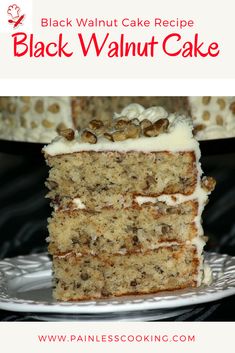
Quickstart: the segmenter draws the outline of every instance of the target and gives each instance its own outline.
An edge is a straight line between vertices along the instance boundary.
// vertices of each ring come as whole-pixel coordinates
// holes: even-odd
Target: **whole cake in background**
[[[105,123],[112,121],[114,111],[120,114],[127,104],[139,103],[146,108],[153,106],[162,106],[170,113],[184,114],[191,117],[194,125],[196,138],[200,140],[207,139],[214,139],[235,136],[235,97],[124,97],[73,97],[69,96],[59,97],[22,97],[0,97],[0,138],[10,140],[36,142],[43,142],[47,143],[57,136],[60,130],[67,128],[79,129],[83,128],[93,119],[98,119]]]
[[[235,137],[235,97],[205,97],[189,97],[190,114],[193,120],[194,127],[194,131],[195,135],[198,140],[215,139],[222,138]]]
[[[61,130],[61,135],[43,149],[46,161],[50,168],[47,185],[53,211],[49,223],[49,251],[53,258],[54,298],[65,301],[112,297],[132,294],[135,295],[200,286],[208,277],[208,272],[204,266],[203,249],[206,241],[201,223],[201,216],[209,194],[215,186],[215,181],[209,177],[202,177],[199,145],[192,133],[192,121],[184,116],[167,113],[163,107],[154,107],[147,109],[137,104],[125,107],[120,115],[114,115],[114,119],[104,124],[101,120],[96,119],[90,122],[87,128],[75,132],[71,129]]]

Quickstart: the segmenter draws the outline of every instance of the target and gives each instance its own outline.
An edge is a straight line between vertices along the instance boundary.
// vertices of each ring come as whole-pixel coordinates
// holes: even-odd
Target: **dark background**
[[[0,149],[0,174],[0,259],[33,253],[38,253],[46,251],[46,244],[45,239],[48,235],[47,230],[47,219],[51,212],[48,200],[45,199],[46,191],[44,184],[48,171],[40,151],[41,146],[37,144],[25,143],[8,143],[0,142]],[[216,143],[202,144],[202,165],[205,175],[212,176],[216,179],[217,185],[203,214],[204,226],[205,233],[209,238],[206,250],[235,256],[235,139],[230,139],[229,143],[220,144]],[[207,321],[235,321],[235,295],[220,301],[199,306],[188,315],[183,315],[172,320]],[[31,321],[30,313],[14,313],[0,310],[0,321]]]

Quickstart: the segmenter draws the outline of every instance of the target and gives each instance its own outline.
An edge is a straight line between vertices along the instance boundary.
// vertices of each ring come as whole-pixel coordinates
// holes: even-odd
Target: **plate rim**
[[[46,275],[50,277],[51,271],[50,267],[51,263],[48,253],[44,253],[19,256],[12,258],[7,258],[0,261],[0,309],[5,310],[19,312],[33,312],[56,313],[79,314],[96,314],[143,310],[147,310],[170,309],[213,302],[235,294],[235,258],[226,254],[211,253],[205,253],[206,261],[212,268],[214,279],[211,285],[205,285],[199,288],[156,293],[154,294],[112,298],[107,300],[103,299],[77,302],[57,302],[33,301],[14,298],[8,295],[7,290],[7,284],[14,278],[22,276],[26,276],[29,280],[38,274],[42,277]]]

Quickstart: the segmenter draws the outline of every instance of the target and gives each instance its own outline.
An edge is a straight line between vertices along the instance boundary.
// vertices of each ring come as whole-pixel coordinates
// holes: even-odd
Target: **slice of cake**
[[[78,133],[69,129],[61,131],[61,135],[42,150],[50,169],[47,185],[49,189],[48,196],[54,209],[49,222],[49,251],[53,259],[54,287],[54,297],[59,300],[81,300],[135,294],[153,293],[164,290],[172,290],[201,285],[204,271],[202,254],[205,241],[201,224],[201,215],[209,194],[216,184],[212,178],[203,177],[199,162],[200,154],[198,142],[193,138],[191,120],[185,117],[169,114],[162,107],[153,107],[145,110],[142,106],[135,104],[124,109],[121,116],[116,114],[112,122],[106,125],[99,120],[91,121],[88,128]]]

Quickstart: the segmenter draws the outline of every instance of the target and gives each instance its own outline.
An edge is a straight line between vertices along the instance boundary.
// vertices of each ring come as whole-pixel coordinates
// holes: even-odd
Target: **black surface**
[[[15,143],[8,144],[8,153],[0,153],[0,259],[21,255],[46,251],[47,219],[50,214],[49,202],[44,198],[46,191],[44,184],[48,171],[43,160],[40,150],[41,144],[29,144],[23,143],[16,153]],[[207,251],[214,251],[235,256],[235,153],[225,153],[221,151],[219,155],[203,152],[202,165],[206,175],[214,176],[217,181],[217,186],[211,197],[203,217],[205,232],[209,237]],[[172,321],[235,321],[235,296],[197,307],[190,313],[172,319]],[[34,314],[0,311],[0,321],[40,321],[40,314],[36,319]],[[0,149],[4,146],[0,142]]]

